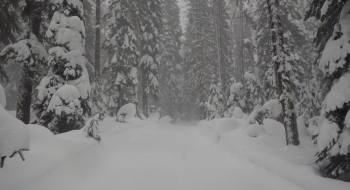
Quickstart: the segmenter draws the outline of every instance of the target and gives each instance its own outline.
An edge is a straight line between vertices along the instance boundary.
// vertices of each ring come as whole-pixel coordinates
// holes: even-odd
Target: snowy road
[[[116,122],[112,120],[105,121],[100,129],[101,136],[103,140],[98,144],[91,142],[90,146],[80,145],[82,142],[74,137],[74,133],[69,135],[62,135],[58,138],[66,144],[73,144],[79,151],[70,154],[64,158],[49,164],[44,168],[51,168],[39,175],[36,171],[31,178],[23,178],[21,183],[10,184],[7,180],[7,186],[0,181],[0,189],[5,190],[6,188],[15,189],[38,190],[81,190],[94,190],[98,189],[103,190],[115,189],[122,190],[201,190],[241,190],[252,189],[267,190],[302,189],[281,177],[243,159],[238,158],[232,153],[222,148],[205,136],[195,126],[178,126],[167,124],[155,124],[144,126],[133,126],[116,127]]]

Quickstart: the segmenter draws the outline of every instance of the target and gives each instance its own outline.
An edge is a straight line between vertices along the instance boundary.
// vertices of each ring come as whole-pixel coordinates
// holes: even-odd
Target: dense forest
[[[170,116],[173,122],[182,121],[214,120],[220,118],[229,118],[241,114],[248,115],[248,124],[263,124],[264,119],[275,119],[284,125],[286,144],[298,146],[300,142],[298,129],[302,126],[313,131],[311,137],[318,149],[316,162],[321,172],[328,177],[349,180],[350,160],[350,1],[344,0],[121,0],[2,0],[0,7],[0,80],[6,95],[6,105],[2,104],[7,111],[16,110],[16,117],[24,123],[45,126],[55,135],[83,128],[96,115],[117,116],[117,121],[125,122],[124,117],[118,117],[130,104],[134,106],[136,116],[142,119],[154,116]]]

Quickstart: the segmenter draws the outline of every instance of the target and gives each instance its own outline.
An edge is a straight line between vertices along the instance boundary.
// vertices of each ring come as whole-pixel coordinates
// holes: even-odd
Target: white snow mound
[[[262,133],[266,133],[266,131],[263,125],[254,124],[249,126],[246,129],[246,131],[247,135],[254,138],[259,136]]]
[[[0,157],[6,156],[10,156],[15,152],[19,151],[20,150],[29,150],[30,146],[30,134],[28,129],[26,125],[22,122],[14,117],[9,113],[1,106],[0,107]]]
[[[129,103],[121,107],[117,114],[117,121],[120,122],[125,122],[126,119],[129,119],[135,117],[136,113],[136,107],[133,103]]]

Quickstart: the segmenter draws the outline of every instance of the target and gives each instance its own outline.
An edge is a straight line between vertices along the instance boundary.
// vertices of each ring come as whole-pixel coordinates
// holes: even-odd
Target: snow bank
[[[246,131],[247,135],[254,138],[254,137],[258,137],[261,133],[265,133],[266,131],[263,125],[253,124],[255,125],[251,125],[246,128]]]
[[[1,84],[0,85],[0,106],[6,107],[6,97],[5,92]]]
[[[242,126],[243,126],[243,124],[235,119],[233,118],[222,118],[220,119],[215,119],[208,121],[204,120],[197,123],[197,127],[208,137],[215,141],[219,140],[222,136],[223,134],[236,129]]]
[[[26,125],[22,122],[14,117],[9,113],[1,106],[0,107],[0,157],[7,156],[11,156],[12,154],[21,150],[29,150],[30,146],[30,136],[29,131]]]
[[[129,103],[125,105],[120,108],[117,114],[117,121],[120,122],[125,122],[127,120],[136,116],[136,107],[133,103]]]

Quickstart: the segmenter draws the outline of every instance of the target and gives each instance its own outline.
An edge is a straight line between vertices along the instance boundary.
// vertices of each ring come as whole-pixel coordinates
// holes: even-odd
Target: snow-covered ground
[[[41,126],[33,125],[28,126],[31,136],[30,151],[25,153],[26,162],[22,161],[19,156],[6,160],[4,168],[0,169],[0,190],[85,190],[149,190],[215,190],[247,190],[276,190],[293,189],[341,190],[350,189],[350,183],[324,178],[320,176],[315,168],[315,147],[309,137],[301,135],[301,147],[286,147],[283,126],[272,120],[266,120],[264,126],[243,127],[245,120],[228,118],[210,121],[202,121],[195,125],[173,125],[168,121],[158,121],[154,120],[142,121],[136,118],[129,119],[129,123],[117,123],[114,118],[107,118],[100,125],[99,129],[102,140],[98,142],[91,138],[86,138],[83,131],[74,131],[54,136],[51,132]]]

